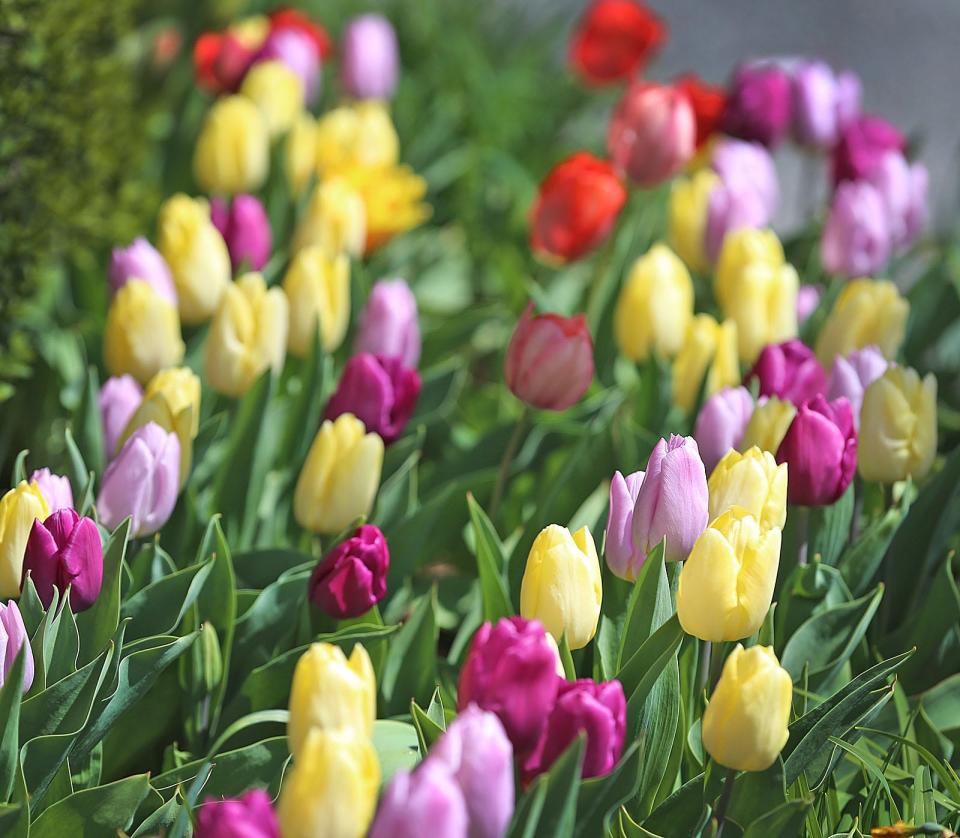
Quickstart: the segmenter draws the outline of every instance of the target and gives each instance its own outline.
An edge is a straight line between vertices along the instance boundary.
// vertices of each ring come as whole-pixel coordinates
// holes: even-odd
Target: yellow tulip
[[[909,302],[900,295],[895,285],[890,281],[863,278],[849,281],[837,299],[817,339],[815,352],[826,370],[831,368],[834,358],[871,345],[877,346],[888,360],[894,360],[904,339],[906,323],[909,313]]]
[[[313,643],[298,660],[293,677],[289,703],[288,742],[290,751],[295,759],[299,759],[310,731],[316,728],[327,730],[342,730],[359,739],[371,738],[376,714],[376,683],[372,663],[364,647],[356,643],[348,661],[340,647],[327,643]]]
[[[255,191],[264,184],[269,170],[269,136],[267,124],[256,104],[245,96],[233,95],[216,100],[207,114],[194,150],[193,169],[196,180],[204,191],[231,194]]]
[[[622,354],[634,361],[646,361],[652,349],[665,358],[673,358],[680,350],[689,324],[693,316],[694,290],[690,275],[680,258],[664,244],[656,244],[643,256],[636,260],[618,299],[614,315],[615,338]]]
[[[23,562],[27,541],[35,520],[45,520],[49,513],[49,507],[36,482],[21,481],[16,487],[6,492],[0,500],[0,598],[19,598]]]
[[[710,193],[720,180],[713,170],[703,169],[689,177],[675,180],[671,190],[669,205],[669,241],[674,250],[692,270],[702,273],[708,272],[709,262],[705,248],[705,233],[707,213]]]
[[[775,455],[796,414],[796,408],[791,402],[773,397],[769,397],[755,408],[747,425],[740,448],[746,450],[754,446]]]
[[[309,183],[315,172],[317,149],[317,132],[316,121],[309,112],[301,112],[288,133],[285,146],[284,167],[287,180],[293,194],[300,194]]]
[[[250,50],[256,50],[262,45],[270,31],[270,19],[264,15],[251,15],[233,22],[227,29],[228,33],[234,37]]]
[[[702,718],[701,734],[704,748],[717,763],[732,769],[746,771],[764,771],[774,763],[787,741],[792,697],[792,681],[790,675],[780,664],[771,647],[755,646],[745,649],[739,643],[724,662],[722,673]]]
[[[260,375],[269,367],[277,376],[282,369],[286,350],[289,314],[287,299],[282,289],[275,287],[268,290],[260,273],[248,273],[228,288],[214,317],[207,340],[204,359],[204,374],[211,387],[221,393],[235,397],[243,395]]]
[[[245,75],[239,93],[254,103],[259,110],[270,138],[275,138],[289,131],[304,110],[305,98],[304,84],[300,77],[279,60],[268,60],[255,63]]]
[[[751,513],[740,507],[732,507],[714,520],[698,539],[681,570],[676,600],[678,618],[684,631],[703,640],[715,641],[738,640],[748,637],[759,629],[770,607],[778,568],[781,543],[781,529],[774,527],[763,527]]]
[[[570,649],[582,648],[594,637],[599,619],[602,596],[601,574],[598,557],[592,536],[588,528],[584,527],[572,534],[566,528],[550,524],[539,533],[530,550],[522,580],[520,597],[521,615],[527,619],[537,619],[558,642],[564,634]]]
[[[364,251],[366,236],[365,205],[362,197],[344,178],[332,177],[317,184],[306,211],[295,232],[292,251],[296,252],[310,245],[319,245],[328,253],[332,254],[344,252],[351,256],[361,256]]]
[[[783,528],[786,519],[788,464],[777,464],[772,454],[752,446],[742,454],[734,450],[728,451],[711,474],[708,483],[709,505],[709,519],[714,520],[733,507],[741,507],[757,520],[762,527]]]
[[[322,178],[346,168],[356,166],[368,168],[391,168],[399,162],[399,139],[387,109],[380,101],[368,100],[352,105],[346,105],[330,110],[318,120],[316,134],[316,166]]]
[[[282,282],[290,305],[288,350],[301,358],[312,350],[315,330],[319,329],[321,344],[329,353],[339,347],[346,333],[349,319],[350,294],[349,262],[345,254],[332,256],[321,246],[308,246],[295,254]]]
[[[881,377],[870,384],[865,393],[861,410],[858,446],[858,466],[861,476],[866,480],[891,483],[909,478],[920,481],[930,470],[937,451],[937,382],[933,374],[927,374],[923,379],[911,368],[891,366]]]
[[[427,182],[407,166],[397,166],[377,168],[362,166],[352,166],[339,172],[359,193],[364,200],[367,235],[365,249],[367,253],[399,234],[418,226],[431,215],[431,207],[422,202],[427,190]]]
[[[181,335],[180,322],[176,308],[160,296],[147,282],[133,279],[127,282],[115,295],[108,311],[104,334],[104,361],[112,376],[130,374],[142,384],[163,368],[180,363],[184,357],[185,347]]]
[[[740,372],[737,357],[737,326],[731,319],[720,324],[710,315],[700,314],[693,317],[688,326],[682,347],[674,360],[672,368],[673,400],[681,409],[688,413],[694,409],[698,394],[706,376],[705,396],[709,396],[725,387],[736,385],[740,380]]]
[[[192,199],[181,193],[170,197],[161,207],[158,224],[158,247],[172,272],[178,294],[180,315],[184,323],[197,324],[210,318],[216,309],[232,275],[229,253],[223,238],[210,219],[209,207],[205,201]]]
[[[284,777],[277,812],[283,838],[362,838],[366,833],[374,813],[381,777],[377,755],[370,740],[347,731],[314,729],[309,734],[292,767]]]
[[[301,526],[314,532],[332,534],[342,531],[360,516],[369,516],[379,486],[384,448],[382,439],[376,433],[366,433],[363,423],[350,413],[345,413],[333,421],[327,420],[323,422],[311,446],[297,482],[294,498],[294,511],[296,519]]]

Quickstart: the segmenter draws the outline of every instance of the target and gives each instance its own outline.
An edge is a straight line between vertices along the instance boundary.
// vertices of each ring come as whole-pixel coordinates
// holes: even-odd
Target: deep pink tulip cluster
[[[800,340],[792,339],[787,342],[765,346],[745,380],[748,386],[755,379],[759,385],[759,396],[774,396],[798,405],[826,391],[826,375],[814,352]]]
[[[195,834],[198,838],[280,838],[280,829],[269,794],[264,789],[253,789],[236,798],[216,799],[208,796],[198,810]]]
[[[101,590],[103,573],[103,549],[99,530],[91,518],[79,516],[73,508],[63,508],[49,516],[42,522],[35,520],[27,542],[23,564],[23,583],[29,573],[44,608],[50,608],[55,587],[63,597],[69,591],[71,609],[75,612],[86,610],[95,602]]]
[[[346,619],[360,616],[382,600],[386,593],[390,557],[386,538],[378,527],[365,524],[358,528],[352,536],[336,545],[316,566],[309,581],[309,598],[324,612],[338,619]]]
[[[211,220],[223,237],[228,249],[234,271],[244,264],[249,270],[260,271],[269,259],[272,247],[272,233],[266,211],[259,199],[251,195],[240,194],[235,196],[229,204],[223,198],[214,198],[211,202]],[[279,30],[275,36],[306,38],[301,33],[291,30]]]

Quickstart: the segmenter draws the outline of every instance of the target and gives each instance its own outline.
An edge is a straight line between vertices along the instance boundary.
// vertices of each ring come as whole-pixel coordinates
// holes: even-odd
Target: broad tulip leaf
[[[374,722],[372,741],[381,767],[381,781],[384,787],[398,770],[410,770],[419,762],[421,755],[417,731],[414,725],[403,722],[385,719],[379,719]]]
[[[408,711],[411,698],[426,703],[436,686],[436,656],[438,632],[436,622],[436,590],[421,597],[411,614],[391,642],[380,685],[383,702],[383,712],[377,715],[395,715]]]
[[[80,655],[78,664],[83,665],[97,657],[113,636],[117,629],[120,621],[122,569],[130,528],[130,519],[126,519],[110,536],[105,545],[104,553],[103,580],[100,595],[91,607],[77,616],[77,624],[80,637]]]
[[[142,800],[146,797],[149,790],[149,774],[139,774],[103,786],[77,792],[46,809],[31,826],[30,833],[31,838],[61,838],[66,835],[82,838],[98,838],[128,829]]]
[[[18,754],[19,738],[19,724],[22,696],[23,678],[26,656],[26,648],[21,648],[0,690],[0,717],[3,721],[2,733],[0,733],[0,804],[9,802],[14,789],[17,774],[19,770]]]
[[[474,535],[478,574],[482,595],[484,620],[495,622],[501,618],[510,616],[513,612],[503,572],[506,564],[506,559],[501,541],[491,521],[472,495],[468,493],[467,502]]]
[[[617,658],[617,671],[621,670],[632,656],[666,620],[672,610],[669,587],[666,577],[664,555],[665,542],[661,542],[648,555],[635,581],[626,608],[625,624],[622,632],[620,649]]]
[[[213,568],[213,560],[185,568],[163,578],[139,591],[123,603],[121,617],[130,620],[127,630],[127,638],[131,641],[150,636],[170,634],[177,629],[187,612],[197,600]]]
[[[642,744],[636,741],[629,745],[620,760],[610,773],[605,776],[583,780],[580,785],[577,819],[574,834],[578,838],[590,838],[603,835],[613,815],[620,806],[635,795],[640,782],[639,772],[642,754]]]
[[[832,504],[815,508],[810,512],[809,531],[809,549],[811,558],[818,555],[824,564],[835,565],[849,538],[851,522],[854,512],[854,483],[852,482],[839,499]]]

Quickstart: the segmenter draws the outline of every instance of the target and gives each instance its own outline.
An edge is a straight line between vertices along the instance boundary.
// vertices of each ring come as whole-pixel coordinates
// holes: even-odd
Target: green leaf
[[[667,660],[666,665],[640,709],[638,729],[641,733],[643,744],[643,755],[641,768],[639,798],[632,810],[644,818],[652,810],[657,792],[664,779],[664,767],[668,762],[674,743],[679,722],[681,696],[678,664],[675,653]],[[630,708],[628,702],[628,718],[630,718]]]
[[[396,522],[402,519],[412,511],[416,495],[417,475],[417,465],[421,457],[421,452],[418,447],[407,457],[396,471],[383,481],[377,494],[375,509],[371,520],[382,529],[387,530]]]
[[[79,636],[74,614],[68,601],[63,601],[60,606],[57,631],[46,667],[46,679],[48,683],[53,684],[72,673],[76,671],[79,652]]]
[[[411,717],[417,732],[421,753],[425,754],[437,739],[445,732],[446,724],[439,688],[434,691],[427,711],[420,707],[415,700],[411,700]]]
[[[545,783],[547,788],[542,810],[536,826],[535,835],[554,836],[568,836],[572,834],[575,826],[578,803],[578,797],[585,744],[585,736],[581,733],[577,738],[557,760],[548,772],[536,780],[536,784]]]
[[[398,770],[411,770],[420,760],[420,750],[417,731],[413,725],[403,722],[378,718],[374,723],[372,740],[381,768],[381,784],[386,785]]]
[[[806,815],[808,809],[812,803],[812,799],[798,799],[786,802],[749,825],[744,834],[744,838],[768,838],[780,835],[800,835]]]
[[[209,748],[208,760],[212,760],[216,754],[224,749],[226,745],[234,736],[251,728],[265,724],[281,724],[285,729],[289,721],[289,711],[277,709],[254,712],[230,724]]]
[[[103,427],[99,405],[99,379],[96,366],[88,366],[79,408],[74,421],[80,450],[85,453],[85,462],[98,474],[103,471],[105,464]]]
[[[237,579],[237,588],[263,589],[275,581],[283,574],[296,569],[301,570],[312,567],[317,561],[306,553],[286,548],[266,548],[232,553],[233,565]]]
[[[472,495],[468,492],[467,501],[474,534],[478,572],[483,604],[483,620],[494,622],[513,613],[512,607],[503,572],[506,565],[506,559],[501,542],[491,521]]]
[[[577,677],[575,666],[566,636],[564,633],[558,646],[558,651],[560,659],[564,672],[564,677],[569,681],[574,681]]]
[[[882,517],[875,520],[867,527],[857,540],[848,546],[839,559],[837,566],[855,596],[862,595],[868,588],[875,576],[905,515],[903,508],[896,506],[890,508]]]
[[[661,542],[647,557],[635,581],[626,609],[626,617],[617,660],[617,671],[622,670],[625,664],[632,656],[666,620],[672,608],[668,583],[666,577],[664,555],[665,542]]]
[[[410,699],[426,702],[436,686],[435,670],[438,634],[435,615],[436,603],[436,589],[422,597],[391,643],[380,684],[383,701],[383,712],[379,715],[395,715],[408,711]]]
[[[85,486],[87,481],[89,470],[82,454],[74,438],[69,425],[64,431],[64,440],[69,458],[72,472],[70,476],[71,480],[73,486],[79,488]]]
[[[23,677],[27,650],[22,647],[6,677],[0,691],[0,717],[3,721],[3,728],[0,734],[0,804],[9,802],[15,786],[16,776],[19,771],[18,751],[19,741],[19,724],[23,687]]]
[[[11,485],[16,486],[22,481],[27,481],[26,460],[29,454],[29,449],[21,449],[15,460],[11,477]]]
[[[593,838],[604,834],[614,812],[626,801],[635,796],[640,780],[639,774],[642,751],[640,743],[634,741],[626,750],[618,763],[610,773],[605,776],[583,780],[580,786],[576,826],[574,834],[578,838]]]
[[[77,615],[77,625],[80,637],[80,655],[78,663],[82,665],[88,663],[99,655],[115,633],[119,624],[121,597],[122,568],[130,529],[130,519],[125,519],[110,536],[107,540],[104,551],[103,580],[100,594],[92,607]]]
[[[51,806],[43,812],[31,826],[30,833],[31,838],[63,838],[66,834],[78,838],[103,838],[129,828],[139,805],[149,792],[149,774],[135,775],[103,786],[77,792]]]
[[[787,798],[783,761],[779,758],[768,770],[757,772],[743,772],[736,776],[727,812],[727,818],[745,829],[751,824],[784,803]]]
[[[318,429],[325,401],[324,382],[326,368],[325,357],[317,329],[314,335],[311,351],[305,362],[301,362],[300,374],[297,378],[298,389],[291,399],[286,424],[286,431],[281,449],[281,462],[302,463]]]
[[[851,482],[847,489],[837,501],[827,506],[815,507],[810,513],[809,531],[810,537],[809,547],[811,557],[819,555],[823,563],[829,565],[835,564],[849,538],[851,522],[854,512],[855,483]]]
[[[662,673],[676,656],[684,635],[678,619],[675,614],[646,640],[617,674],[627,696],[628,708],[628,736],[634,734],[638,728],[644,706],[648,696]]]
[[[130,620],[127,631],[130,642],[149,636],[170,634],[177,628],[190,608],[197,600],[213,568],[213,561],[209,560],[175,572],[142,589],[123,603],[120,617]]]
[[[517,804],[506,838],[536,838],[538,833],[537,828],[546,798],[548,787],[546,782],[534,782]]]

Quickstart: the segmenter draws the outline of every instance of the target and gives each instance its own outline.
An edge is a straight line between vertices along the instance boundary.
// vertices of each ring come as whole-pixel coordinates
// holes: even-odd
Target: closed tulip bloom
[[[748,384],[754,379],[758,380],[760,396],[773,396],[790,401],[798,405],[826,391],[826,376],[813,351],[797,338],[778,344],[770,344],[764,347],[745,380]]]
[[[860,278],[847,283],[835,303],[817,338],[816,347],[817,356],[825,367],[831,367],[834,358],[868,346],[876,346],[888,360],[894,360],[904,339],[906,323],[909,312],[909,302],[901,296],[893,281]]]
[[[332,352],[342,343],[349,322],[350,291],[349,260],[345,254],[330,256],[321,246],[309,246],[298,252],[293,258],[283,279],[283,289],[288,299],[290,316],[288,340],[288,351],[299,357],[304,357],[312,351],[315,332],[319,331],[320,342],[326,352]]]
[[[314,729],[309,732],[291,768],[284,777],[277,813],[283,838],[363,838],[374,815],[381,774],[376,752],[369,738],[343,729]]]
[[[427,834],[455,838],[467,838],[469,818],[463,792],[445,764],[429,757],[412,771],[397,771],[384,792],[367,838],[418,838]]]
[[[118,377],[111,377],[101,386],[98,401],[104,435],[104,449],[109,460],[117,449],[119,438],[137,409],[142,399],[142,388],[131,375],[123,375]]]
[[[645,82],[632,82],[611,116],[607,137],[607,150],[613,164],[641,187],[651,187],[668,179],[682,170],[692,157],[695,149],[696,125],[693,110],[686,95],[676,87]]]
[[[706,229],[710,197],[715,189],[721,185],[719,177],[712,170],[702,169],[688,178],[678,178],[672,183],[668,211],[668,235],[671,246],[690,268],[700,273],[707,272],[710,264],[706,249]]]
[[[852,352],[846,357],[839,356],[834,359],[833,366],[828,382],[826,394],[830,401],[844,396],[849,402],[852,408],[855,427],[859,427],[859,418],[865,390],[888,369],[889,363],[877,348],[871,346]]]
[[[632,361],[645,361],[653,350],[662,358],[672,358],[679,352],[689,323],[693,316],[694,300],[693,282],[683,262],[665,244],[655,244],[646,254],[635,261],[618,299],[614,315],[615,336],[621,352]]]
[[[764,208],[759,194],[751,188],[741,188],[722,182],[710,194],[707,211],[707,219],[705,233],[705,246],[707,257],[711,260],[716,260],[728,233],[743,228],[760,228],[766,226],[771,220]]]
[[[457,693],[458,709],[462,711],[473,704],[496,715],[500,720],[517,756],[527,756],[537,743],[546,718],[546,710],[554,705],[560,678],[557,672],[557,653],[541,623],[515,616],[499,620],[495,625],[489,622],[482,624],[473,637],[460,675]]]
[[[327,614],[338,619],[350,619],[364,614],[385,597],[387,586],[387,574],[390,559],[387,542],[381,530],[376,526],[364,524],[356,530],[353,536],[337,544],[318,564],[311,575],[309,585],[309,599]]]
[[[725,455],[711,475],[708,485],[709,497],[709,516],[712,521],[734,507],[741,508],[758,521],[761,527],[782,529],[786,519],[788,468],[785,463],[778,465],[772,453],[753,446],[742,453],[732,449]]]
[[[322,61],[326,61],[331,57],[333,50],[333,42],[327,31],[307,14],[299,9],[287,7],[281,7],[274,10],[269,17],[271,32],[294,30],[308,37]]]
[[[148,381],[159,370],[180,363],[186,350],[181,335],[180,323],[176,308],[157,294],[150,285],[140,280],[131,280],[122,287],[111,302],[104,330],[104,361],[110,373],[115,376],[129,375],[141,383]]]
[[[396,35],[390,22],[383,15],[369,13],[355,17],[347,24],[342,43],[341,75],[345,90],[349,95],[358,99],[388,99],[393,95],[398,81],[399,71],[399,59]]]
[[[382,439],[374,433],[367,433],[362,422],[351,414],[343,414],[334,421],[327,420],[323,422],[311,446],[297,482],[294,497],[294,512],[297,522],[304,528],[318,533],[333,534],[343,530],[359,517],[369,515],[379,486],[384,447]]]
[[[751,416],[739,449],[745,451],[755,446],[761,450],[775,455],[797,412],[796,406],[793,402],[773,397],[759,399]]]
[[[734,232],[725,239],[716,267],[715,276],[715,293],[721,307],[730,306],[742,283],[742,276],[752,266],[760,264],[774,268],[785,264],[785,256],[781,242],[774,231],[769,229],[742,229]]]
[[[294,195],[299,195],[311,181],[316,172],[317,142],[317,122],[309,112],[302,112],[293,123],[287,135],[284,146],[284,172],[291,191]]]
[[[4,604],[0,602],[0,676],[0,687],[6,681],[19,653],[23,650],[24,655],[22,692],[26,694],[32,685],[35,672],[34,660],[29,639],[20,611],[16,602],[12,600]]]
[[[928,474],[935,458],[937,447],[937,382],[933,374],[927,374],[923,379],[911,368],[890,366],[882,376],[869,385],[864,395],[861,417],[859,463],[860,474],[866,480],[891,483],[909,478],[920,480]]]
[[[857,181],[866,177],[884,155],[890,150],[903,152],[906,144],[903,134],[892,124],[878,117],[867,115],[861,115],[844,126],[832,151],[832,175],[835,186],[845,180]]]
[[[692,320],[687,330],[684,343],[672,366],[673,400],[682,410],[690,414],[695,408],[698,395],[703,385],[705,395],[709,396],[724,388],[738,384],[740,380],[740,372],[737,357],[737,326],[731,319],[719,324],[711,315],[698,314]]]
[[[366,211],[362,196],[342,177],[329,177],[316,186],[306,210],[296,229],[292,247],[295,252],[312,245],[320,245],[329,254],[345,253],[357,257],[363,255],[366,238]]]
[[[724,388],[711,396],[704,402],[696,421],[694,436],[707,473],[712,472],[727,452],[739,448],[754,408],[754,401],[748,390],[742,386]]]
[[[822,291],[820,287],[815,285],[801,285],[798,290],[797,299],[797,318],[798,326],[803,324],[817,309],[821,300]]]
[[[19,596],[25,548],[35,520],[45,520],[49,514],[49,508],[46,500],[35,482],[20,481],[16,487],[6,492],[0,500],[0,598],[15,598]]]
[[[927,170],[920,162],[910,165],[899,151],[887,151],[868,173],[867,179],[877,190],[884,208],[887,228],[892,247],[900,248],[911,244],[922,227],[927,215]]]
[[[131,517],[131,535],[138,537],[149,535],[160,529],[170,517],[175,506],[180,483],[180,444],[176,433],[167,431],[153,421],[134,431],[104,472],[96,505],[99,520],[109,529],[115,529],[127,516]]]
[[[143,237],[138,237],[131,244],[124,248],[118,247],[113,249],[108,274],[111,291],[115,293],[131,279],[139,279],[148,283],[160,297],[175,306],[177,305],[177,296],[171,272],[161,254]]]
[[[594,636],[599,618],[602,593],[600,566],[592,535],[586,526],[574,533],[557,525],[549,525],[539,533],[530,550],[521,584],[520,609],[524,618],[539,620],[558,643],[564,635],[571,650],[584,647]]]
[[[885,265],[891,253],[891,236],[882,196],[872,184],[864,181],[840,183],[835,193],[828,216],[824,226],[821,242],[821,257],[824,269],[829,272],[849,277],[875,273]]]
[[[689,73],[680,76],[674,80],[673,85],[686,95],[694,111],[696,127],[696,148],[700,150],[719,129],[726,105],[726,87],[709,84],[695,74]]]
[[[805,61],[793,72],[793,128],[795,136],[800,143],[822,150],[830,150],[837,140],[841,128],[855,116],[859,108],[858,79],[851,83],[849,74],[835,75],[830,67],[822,61]],[[856,92],[857,100],[852,103],[848,100]]]
[[[305,32],[291,27],[272,28],[257,56],[257,61],[276,60],[281,62],[300,79],[307,103],[315,102],[320,89],[321,77],[321,57],[315,44]]]
[[[168,198],[161,208],[158,223],[160,251],[171,267],[178,293],[180,314],[185,324],[196,324],[207,320],[214,312],[232,277],[229,251],[220,233],[212,223],[208,206],[203,201],[192,199],[182,193]]]
[[[792,682],[790,674],[781,667],[772,647],[755,645],[745,650],[739,643],[725,661],[721,675],[703,715],[701,735],[704,748],[718,764],[739,771],[764,771],[774,763],[787,741],[792,699]]]
[[[729,96],[723,122],[723,129],[732,136],[751,141],[757,141],[770,148],[776,146],[784,137],[790,125],[791,115],[791,94],[789,77],[780,68],[770,65],[748,65],[740,65],[736,71],[729,87]]]
[[[253,789],[236,798],[216,799],[208,796],[198,810],[195,835],[199,838],[280,838],[279,824],[273,810],[270,796],[264,789]]]
[[[73,507],[73,496],[71,484],[68,477],[54,474],[47,468],[33,471],[29,477],[29,484],[36,484],[47,503],[48,510],[51,515],[61,509]]]
[[[416,369],[419,362],[421,350],[421,340],[416,299],[404,279],[382,279],[375,283],[360,316],[354,351],[382,355],[399,357],[407,368]]]
[[[620,178],[610,164],[586,152],[577,152],[555,166],[542,182],[531,210],[530,233],[531,248],[539,257],[558,262],[574,261],[581,258],[601,244],[609,235],[626,200],[627,192]]]
[[[432,212],[431,207],[423,201],[428,189],[427,181],[408,166],[398,165],[379,170],[356,165],[343,171],[342,175],[363,198],[366,223],[366,238],[364,254],[368,255],[394,237],[419,225],[429,218]]]
[[[241,194],[236,196],[228,206],[224,200],[215,198],[211,204],[211,220],[223,237],[229,252],[232,266],[235,270],[244,264],[253,270],[259,270],[269,261],[272,245],[272,235],[269,221],[262,203],[252,195]]]
[[[250,100],[258,109],[270,138],[276,138],[286,133],[293,125],[304,108],[306,94],[302,78],[283,62],[275,58],[255,63],[245,76],[240,89],[240,94]]]
[[[635,544],[633,534],[633,521],[636,502],[644,477],[644,472],[638,471],[625,477],[618,470],[612,478],[609,493],[609,510],[604,547],[607,564],[613,573],[620,578],[630,581],[634,580],[646,557],[646,552],[641,545]]]
[[[196,83],[200,89],[216,94],[236,89],[256,55],[257,42],[246,37],[235,31],[228,30],[223,32],[205,32],[200,35],[194,45],[193,58]]]
[[[266,119],[257,106],[250,98],[240,95],[230,95],[216,101],[206,115],[194,150],[193,169],[195,180],[205,192],[232,194],[256,191],[265,183],[269,168],[269,127]]]
[[[28,539],[23,564],[23,582],[29,572],[44,608],[50,608],[55,587],[63,598],[69,588],[71,609],[76,613],[87,609],[95,602],[101,590],[103,571],[103,550],[99,530],[91,518],[81,517],[70,507],[53,513],[42,522],[35,520]]]
[[[681,570],[676,598],[678,618],[684,631],[700,639],[715,642],[744,639],[759,630],[771,605],[780,557],[781,529],[774,527],[765,527],[744,508],[735,506],[714,519],[698,540]]]
[[[344,105],[327,111],[317,122],[315,135],[316,147],[316,166],[319,175],[324,178],[348,168],[357,166],[373,170],[396,166],[399,161],[399,138],[387,108],[381,101],[369,100],[349,105]]]
[[[578,401],[590,386],[594,374],[593,343],[583,314],[567,318],[553,313],[533,315],[534,305],[529,303],[514,331],[507,349],[505,363],[505,379],[508,387],[517,398],[534,408],[559,411],[566,410]]]
[[[603,85],[619,82],[641,72],[665,41],[667,33],[666,24],[651,10],[641,2],[634,0],[593,0],[579,21],[570,41],[569,58],[571,66],[588,84]]]
[[[759,204],[766,219],[760,226],[765,226],[773,217],[779,205],[779,183],[776,168],[771,154],[762,144],[729,138],[718,141],[712,152],[711,165],[724,183],[738,192],[749,190],[756,194]]]

